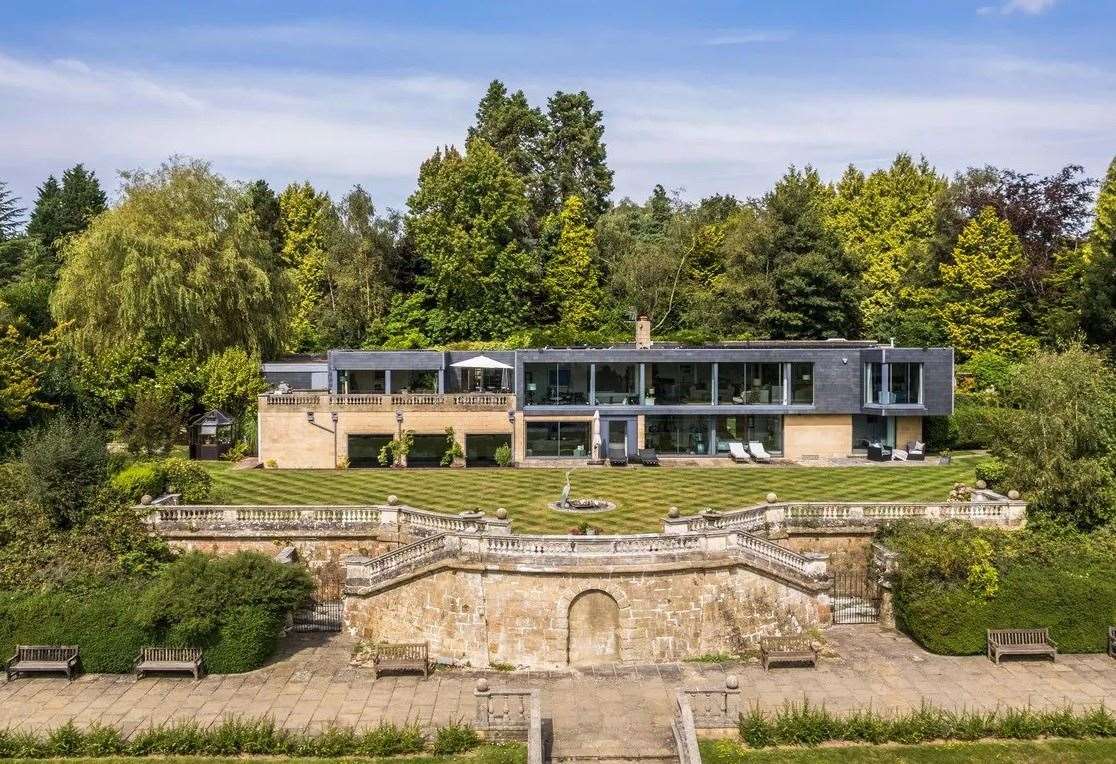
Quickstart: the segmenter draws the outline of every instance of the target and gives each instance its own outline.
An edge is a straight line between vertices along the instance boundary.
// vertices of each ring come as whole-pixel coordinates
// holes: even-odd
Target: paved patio
[[[739,675],[744,703],[771,707],[805,698],[838,711],[870,705],[881,710],[916,707],[925,700],[949,708],[990,708],[1000,705],[1064,706],[1116,705],[1116,661],[1104,655],[1061,656],[1056,663],[1008,659],[999,668],[983,657],[950,658],[928,654],[900,634],[873,626],[838,626],[825,632],[830,645],[817,670],[786,668],[764,673],[756,662],[728,666],[697,664],[650,666],[610,666],[584,671],[499,673],[458,670],[436,671],[429,680],[408,675],[373,678],[368,670],[349,666],[350,640],[341,636],[294,635],[286,641],[282,655],[270,666],[245,675],[210,676],[201,680],[156,677],[136,682],[131,676],[85,675],[70,683],[63,678],[20,679],[0,685],[0,727],[46,729],[71,720],[81,725],[97,722],[118,726],[128,733],[140,727],[185,718],[209,725],[227,715],[269,716],[286,727],[315,730],[332,724],[365,727],[385,721],[415,721],[428,726],[474,718],[473,685],[482,672],[493,686],[542,688],[544,716],[552,721],[554,757],[588,756],[606,758],[672,755],[669,730],[674,692],[679,687],[721,686],[727,672]]]

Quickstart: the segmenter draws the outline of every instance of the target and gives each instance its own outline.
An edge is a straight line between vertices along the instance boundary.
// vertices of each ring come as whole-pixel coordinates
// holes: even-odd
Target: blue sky
[[[115,192],[117,170],[153,166],[174,153],[206,158],[231,179],[267,178],[275,187],[306,179],[336,195],[361,182],[381,206],[402,206],[413,187],[418,165],[439,144],[460,143],[488,81],[497,77],[541,104],[556,89],[589,91],[605,114],[609,162],[616,172],[617,197],[644,198],[656,182],[693,199],[718,191],[744,197],[765,192],[789,164],[812,164],[832,178],[851,162],[868,170],[886,164],[900,150],[925,155],[943,173],[987,163],[1043,174],[1073,162],[1100,176],[1116,149],[1116,0],[960,0],[730,3],[578,2],[523,3],[333,2],[158,2],[5,0],[0,27],[0,174],[29,205],[42,178],[80,161],[94,168]]]

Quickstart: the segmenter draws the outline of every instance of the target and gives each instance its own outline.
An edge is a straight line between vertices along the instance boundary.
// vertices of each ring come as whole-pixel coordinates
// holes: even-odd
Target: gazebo
[[[220,410],[215,409],[206,412],[193,420],[189,425],[190,439],[189,455],[191,459],[202,460],[215,460],[220,458],[231,448],[233,435],[232,431],[233,419]]]

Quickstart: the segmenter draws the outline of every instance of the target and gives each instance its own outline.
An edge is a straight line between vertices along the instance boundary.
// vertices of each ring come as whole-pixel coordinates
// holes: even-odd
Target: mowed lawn
[[[771,491],[783,499],[808,501],[945,500],[953,483],[973,481],[974,460],[962,459],[953,465],[818,467],[790,465],[707,468],[682,467],[578,468],[571,473],[572,497],[604,498],[618,504],[614,511],[577,517],[549,509],[546,504],[558,500],[566,472],[557,468],[373,469],[325,470],[234,470],[226,463],[209,463],[221,504],[360,504],[383,503],[388,495],[396,495],[402,503],[419,508],[452,513],[478,508],[492,515],[499,506],[507,509],[515,533],[565,533],[583,517],[605,532],[657,532],[670,506],[677,506],[683,514],[695,513],[708,506],[723,511],[760,502]]]

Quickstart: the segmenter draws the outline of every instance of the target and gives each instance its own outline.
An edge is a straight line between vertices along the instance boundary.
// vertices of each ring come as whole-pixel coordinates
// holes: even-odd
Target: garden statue
[[[558,504],[559,508],[565,509],[569,509],[569,498],[571,491],[570,475],[571,471],[567,469],[565,476],[565,483],[561,492],[561,497]]]

